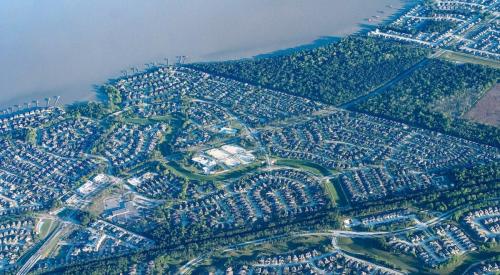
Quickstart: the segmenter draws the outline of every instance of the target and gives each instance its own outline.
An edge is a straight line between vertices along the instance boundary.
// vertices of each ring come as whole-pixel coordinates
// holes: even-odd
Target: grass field
[[[329,181],[335,191],[338,198],[337,204],[339,207],[350,206],[350,203],[341,186],[337,179],[331,179]]]
[[[490,259],[500,255],[500,245],[497,245],[496,247],[480,251],[467,253],[458,257],[456,263],[453,264],[445,268],[437,270],[438,274],[453,274],[457,275],[462,274],[466,271],[468,267],[476,263],[480,262],[484,260]]]
[[[212,266],[223,268],[224,264],[228,262],[253,262],[260,257],[270,255],[281,255],[290,253],[298,249],[307,248],[308,251],[315,249],[320,252],[328,249],[331,242],[330,237],[320,236],[309,236],[305,237],[300,237],[279,241],[269,242],[261,244],[251,244],[242,248],[213,255],[202,263],[197,270],[203,274],[207,267]],[[195,272],[194,274],[199,274]]]
[[[327,193],[334,204],[338,204],[340,201],[340,197],[337,192],[337,191],[331,182],[332,181],[327,180],[325,181],[324,181],[323,185]]]
[[[49,219],[42,219],[38,222],[40,223],[39,228],[39,235],[40,239],[45,239],[55,227],[55,223],[53,220]]]
[[[453,52],[452,52],[447,51],[440,57],[446,60],[462,63],[470,63],[488,66],[500,69],[500,63],[496,62],[497,61],[490,60],[483,58],[463,53]]]
[[[296,168],[307,171],[320,176],[326,176],[331,175],[332,171],[329,170],[317,164],[307,161],[303,160],[287,159],[277,159],[274,163],[275,165],[280,166],[286,166]]]
[[[488,124],[493,126],[500,127],[500,84],[497,84],[482,97],[464,116],[466,118],[481,123]]]
[[[333,204],[341,207],[346,205],[347,202],[341,192],[343,191],[339,190],[341,191],[339,192],[331,180],[325,180],[323,183],[326,192],[331,200]]]
[[[412,274],[429,274],[429,272],[419,268],[423,265],[415,258],[401,254],[394,254],[382,249],[377,241],[372,239],[351,238],[338,238],[337,243],[341,249],[355,256],[369,260],[372,259],[383,265],[394,268]]]

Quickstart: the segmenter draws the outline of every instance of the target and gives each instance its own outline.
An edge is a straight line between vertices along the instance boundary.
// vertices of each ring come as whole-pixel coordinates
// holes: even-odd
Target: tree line
[[[427,50],[393,42],[386,41],[378,38],[350,36],[339,41],[339,42],[316,48],[292,53],[288,55],[257,59],[251,59],[214,63],[200,63],[188,65],[196,69],[268,88],[334,105],[340,105],[368,93],[424,58],[428,51]]]
[[[416,126],[441,132],[481,143],[500,147],[500,129],[493,126],[480,124],[450,115],[450,113],[464,113],[468,110],[451,110],[455,108],[463,108],[460,100],[471,97],[479,98],[496,83],[500,77],[500,70],[484,66],[472,64],[463,64],[459,65],[441,60],[433,59],[404,79],[395,84],[382,93],[368,98],[354,106],[354,110],[403,122]],[[448,105],[449,110],[441,110],[435,106],[444,100],[452,102]]]

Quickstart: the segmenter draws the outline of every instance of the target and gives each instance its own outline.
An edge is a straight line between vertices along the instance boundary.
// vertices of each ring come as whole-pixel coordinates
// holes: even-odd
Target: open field
[[[341,190],[337,190],[337,188],[331,180],[327,180],[325,181],[324,182],[324,187],[329,197],[335,205],[340,206],[344,206],[347,202],[345,198],[341,192],[343,191]]]
[[[337,205],[341,207],[347,206],[351,206],[350,205],[349,201],[341,185],[338,181],[339,180],[329,180],[330,184],[336,192],[338,198]]]
[[[45,239],[55,227],[56,223],[53,220],[49,219],[42,219],[38,222],[41,223],[37,226],[39,226],[39,235],[40,239]]]
[[[238,262],[254,262],[259,258],[267,256],[278,255],[284,253],[289,254],[298,249],[315,247],[319,249],[326,247],[330,244],[330,238],[322,236],[307,236],[269,243],[257,244],[253,244],[240,249],[230,250],[217,254],[217,253],[207,259],[199,266],[199,270],[204,270],[205,268],[217,266],[221,268],[225,263],[233,261],[237,259]]]
[[[464,274],[468,267],[476,263],[486,260],[491,259],[500,254],[500,246],[496,245],[498,246],[492,248],[483,250],[484,251],[468,253],[457,257],[456,261],[445,268],[437,270],[440,274],[446,275],[444,274],[453,274],[455,275]]]
[[[460,63],[470,63],[488,66],[493,67],[498,69],[500,68],[500,64],[499,63],[492,60],[479,57],[463,53],[454,52],[446,51],[445,53],[440,56],[442,58],[446,60],[455,62]]]
[[[123,192],[118,186],[113,185],[107,188],[96,197],[93,201],[88,207],[88,211],[93,214],[97,216],[99,215],[106,209],[105,204],[106,199],[115,195],[115,196]]]
[[[465,114],[465,118],[481,123],[488,124],[493,126],[500,127],[500,85],[498,84],[483,96],[470,111]]]
[[[380,248],[380,244],[376,240],[370,239],[352,238],[354,239],[344,238],[338,238],[337,243],[341,249],[351,253],[360,258],[370,258],[385,263],[389,264],[398,269],[411,274],[429,274],[423,270],[419,269],[419,266],[423,266],[416,259],[406,255],[390,253]]]

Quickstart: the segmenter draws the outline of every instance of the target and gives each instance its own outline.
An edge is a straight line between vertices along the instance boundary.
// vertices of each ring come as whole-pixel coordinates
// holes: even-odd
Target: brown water
[[[373,16],[387,17],[403,5],[399,0],[174,0],[0,0],[0,107],[60,94],[65,103],[96,98],[94,86],[105,83],[107,79],[119,76],[122,70],[135,66],[142,70],[147,62],[163,62],[166,56],[172,61],[176,55],[186,55],[189,61],[204,61],[242,58],[310,43],[322,37],[341,36],[357,31]]]

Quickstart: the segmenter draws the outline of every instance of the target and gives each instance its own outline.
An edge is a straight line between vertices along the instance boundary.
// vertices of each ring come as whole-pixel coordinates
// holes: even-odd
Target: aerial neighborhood
[[[334,44],[285,56],[218,63],[159,65],[125,74],[101,87],[105,100],[62,105],[58,97],[9,108],[0,113],[0,274],[385,274],[495,274],[500,271],[500,139],[499,125],[467,116],[490,93],[497,92],[500,75],[500,1],[494,0],[416,1],[396,17],[364,34],[344,38]],[[351,92],[358,75],[378,70],[376,81],[366,84],[367,92]],[[339,71],[335,90],[312,84],[331,77],[331,67]],[[431,66],[442,71],[427,74]],[[322,98],[326,90],[336,94]],[[269,63],[277,71],[269,73]],[[306,96],[313,89],[319,94]],[[385,54],[370,53],[385,50]]]
[[[370,32],[370,35],[379,36],[387,38],[415,43],[428,47],[445,49],[450,48],[455,48],[462,52],[468,53],[473,55],[491,58],[496,60],[500,60],[500,49],[499,36],[500,26],[498,20],[498,1],[494,0],[488,1],[448,1],[436,0],[434,5],[418,4],[393,22],[381,28]]]

